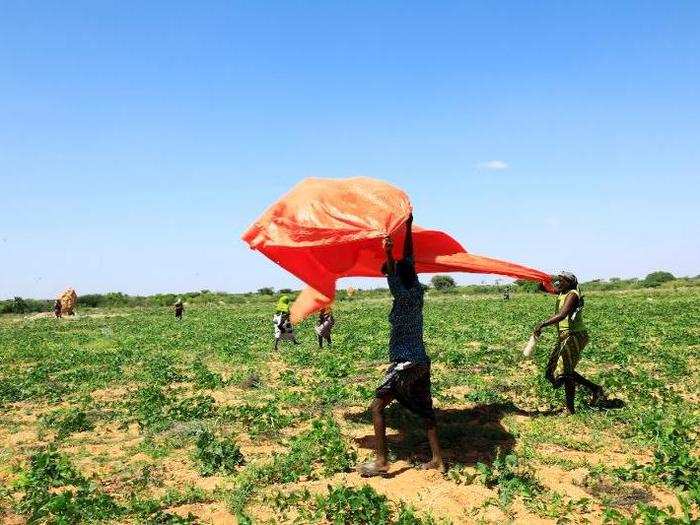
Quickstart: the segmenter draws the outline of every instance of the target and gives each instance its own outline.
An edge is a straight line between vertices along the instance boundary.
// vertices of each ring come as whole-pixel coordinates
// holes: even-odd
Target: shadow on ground
[[[499,449],[503,455],[511,452],[515,444],[515,436],[505,429],[501,421],[507,414],[516,414],[534,417],[556,413],[528,412],[520,409],[511,403],[480,404],[471,408],[457,408],[437,409],[438,430],[445,461],[452,464],[474,465],[478,462],[489,464],[493,462]],[[387,430],[387,439],[390,455],[413,464],[427,461],[430,457],[430,453],[423,422],[397,403],[393,403],[385,411]],[[360,413],[346,414],[345,419],[357,423],[372,424],[371,413],[367,410]],[[354,439],[359,448],[374,449],[375,441],[373,434]]]

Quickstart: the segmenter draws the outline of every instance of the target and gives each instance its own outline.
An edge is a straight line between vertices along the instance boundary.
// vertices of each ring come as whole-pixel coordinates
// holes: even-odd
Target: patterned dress
[[[376,391],[376,396],[382,398],[392,398],[417,415],[427,420],[435,421],[431,392],[430,362],[425,349],[423,338],[423,317],[424,291],[417,278],[411,287],[406,287],[399,277],[398,272],[388,276],[389,287],[393,297],[393,303],[389,318],[391,329],[389,355],[392,362],[382,382]],[[409,258],[398,263],[413,266],[413,260]]]
[[[389,349],[390,362],[402,362],[409,361],[415,363],[426,364],[430,362],[425,349],[423,338],[423,319],[424,291],[417,279],[411,287],[407,288],[401,280],[397,271],[388,276],[388,283],[393,299],[393,303],[389,318],[391,329]],[[413,265],[413,260],[409,258],[398,264]]]

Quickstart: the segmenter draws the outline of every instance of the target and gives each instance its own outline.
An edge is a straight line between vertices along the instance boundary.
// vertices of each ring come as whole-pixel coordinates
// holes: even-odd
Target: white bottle
[[[532,334],[529,339],[523,350],[523,355],[528,358],[531,354],[539,338],[539,337],[535,336],[535,334]]]

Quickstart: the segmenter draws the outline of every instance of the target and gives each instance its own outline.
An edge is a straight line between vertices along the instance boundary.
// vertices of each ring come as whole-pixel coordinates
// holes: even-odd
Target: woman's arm
[[[575,309],[578,303],[579,299],[577,294],[569,294],[565,301],[564,305],[561,311],[547,320],[539,324],[534,331],[534,335],[538,337],[540,336],[543,328],[560,322],[572,313]]]

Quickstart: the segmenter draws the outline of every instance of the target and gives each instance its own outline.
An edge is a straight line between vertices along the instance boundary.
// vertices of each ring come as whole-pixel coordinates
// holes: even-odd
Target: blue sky
[[[0,296],[47,297],[72,284],[81,293],[111,291],[146,293],[203,289],[245,291],[264,286],[300,286],[296,280],[239,241],[240,234],[262,210],[301,178],[364,175],[392,181],[412,195],[417,224],[448,230],[472,252],[509,259],[549,271],[572,269],[582,278],[639,276],[660,268],[687,276],[700,273],[698,196],[700,192],[700,5],[696,2],[152,2],[7,1],[0,18]],[[484,277],[458,277],[463,282],[480,282]]]

